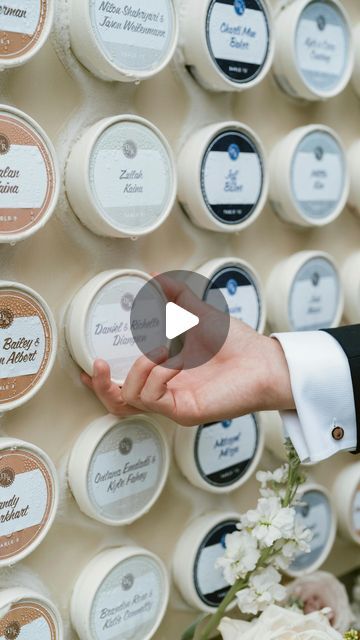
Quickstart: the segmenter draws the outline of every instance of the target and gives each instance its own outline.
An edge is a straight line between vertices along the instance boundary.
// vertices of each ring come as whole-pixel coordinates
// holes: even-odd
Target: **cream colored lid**
[[[258,415],[251,414],[231,420],[226,420],[190,428],[178,427],[175,439],[175,453],[177,462],[184,475],[193,485],[213,493],[227,493],[235,490],[244,484],[255,471],[263,450],[263,433]]]
[[[146,550],[136,547],[124,547],[110,549],[99,554],[86,566],[75,585],[71,602],[71,618],[80,640],[105,640],[116,637],[128,637],[132,640],[150,640],[161,623],[167,607],[169,595],[169,584],[166,569],[160,559]]]
[[[26,3],[17,3],[17,6],[10,2],[1,6],[1,24],[2,36],[0,44],[0,69],[21,65],[31,59],[44,44],[48,37],[52,26],[54,14],[54,0],[27,0]]]
[[[113,526],[119,526],[131,523],[149,511],[158,498],[166,482],[169,466],[169,454],[167,442],[155,420],[146,416],[133,417],[122,420],[114,416],[109,415],[94,421],[82,433],[73,448],[69,462],[69,484],[81,510],[92,518]]]
[[[185,601],[196,609],[206,612],[214,612],[224,598],[230,587],[224,578],[221,570],[215,568],[215,561],[225,553],[225,539],[226,535],[235,531],[240,518],[239,514],[232,512],[211,512],[197,518],[190,523],[181,536],[177,544],[174,555],[173,566],[174,579]],[[234,604],[229,607],[233,608]]]
[[[300,553],[286,572],[289,576],[298,576],[316,571],[326,560],[332,549],[336,535],[336,519],[330,496],[326,489],[320,485],[308,483],[299,489],[299,497],[300,503],[295,508],[297,512],[297,517],[302,526],[311,530],[313,535],[310,545],[311,549],[310,553]]]
[[[227,303],[230,315],[244,322],[260,333],[264,330],[266,317],[266,305],[263,287],[258,274],[247,262],[238,258],[230,256],[231,257],[216,258],[200,266],[197,271],[209,280],[209,285],[204,294],[204,300],[211,303],[212,290],[220,289]]]
[[[0,618],[0,637],[6,639],[25,638],[28,640],[63,640],[64,636],[63,624],[60,613],[53,603],[45,597],[31,590],[17,587],[18,588],[11,588],[0,591],[0,609],[3,614]]]
[[[223,0],[197,0],[196,4],[189,1],[185,3],[183,18],[184,50],[185,60],[191,74],[207,89],[218,91],[238,91],[249,88],[259,83],[270,69],[273,55],[273,45],[271,11],[267,0],[252,0],[251,4],[242,0],[227,1]]]
[[[276,331],[299,331],[316,330],[328,327],[335,327],[340,322],[343,310],[343,293],[339,273],[333,260],[329,254],[323,252],[309,251],[304,251],[292,255],[280,262],[271,273],[267,285],[267,295],[268,317],[271,328]]]
[[[14,243],[27,238],[43,227],[54,211],[59,196],[60,180],[58,163],[54,148],[50,140],[46,134],[36,122],[26,114],[12,107],[0,106],[0,243]]]
[[[69,348],[74,358],[81,367],[91,375],[95,358],[102,358],[109,363],[113,380],[121,386],[133,364],[142,354],[134,340],[130,327],[132,306],[136,296],[145,284],[150,281],[150,276],[143,272],[131,269],[104,271],[85,284],[75,296],[70,305],[66,322],[66,336]],[[162,329],[165,322],[162,311],[162,294],[156,291],[158,296],[152,296],[147,311],[146,322],[151,324],[144,333],[146,352],[150,352],[158,343],[159,335],[166,335]]]
[[[55,518],[58,502],[58,484],[56,470],[50,458],[41,450],[32,444],[9,438],[0,438],[0,523],[1,527],[0,544],[0,566],[10,566],[26,557],[34,551],[46,536]]]
[[[55,359],[57,347],[57,332],[55,322],[51,312],[44,300],[33,290],[19,283],[0,281],[0,412],[10,410],[18,407],[34,396],[43,385],[51,372]]]
[[[100,77],[107,80],[134,81],[148,78],[161,71],[171,59],[176,46],[178,34],[178,22],[173,0],[147,0],[146,5],[138,1],[129,4],[109,2],[89,2],[89,0],[72,0],[71,31],[72,48],[81,62],[91,71]]]

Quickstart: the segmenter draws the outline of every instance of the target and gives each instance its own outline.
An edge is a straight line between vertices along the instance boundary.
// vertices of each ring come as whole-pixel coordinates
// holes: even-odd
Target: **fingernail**
[[[155,360],[166,358],[168,354],[168,350],[164,347],[159,347],[147,354],[148,359]]]

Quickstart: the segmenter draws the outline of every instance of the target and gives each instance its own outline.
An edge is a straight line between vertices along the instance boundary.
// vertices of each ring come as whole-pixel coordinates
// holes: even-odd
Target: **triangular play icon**
[[[198,325],[200,321],[198,317],[174,303],[171,302],[166,304],[166,335],[167,339],[171,340],[181,335]]]

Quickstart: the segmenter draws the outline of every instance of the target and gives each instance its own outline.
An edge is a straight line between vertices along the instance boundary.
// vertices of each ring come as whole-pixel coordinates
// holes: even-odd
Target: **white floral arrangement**
[[[225,537],[225,555],[217,560],[216,567],[221,569],[229,586],[226,596],[213,615],[204,617],[191,626],[182,636],[182,640],[209,640],[214,637],[226,640],[290,640],[297,638],[304,640],[338,640],[343,637],[339,631],[331,626],[330,621],[332,609],[325,606],[321,609],[306,613],[299,594],[295,597],[282,583],[282,572],[288,568],[299,553],[309,552],[312,532],[301,525],[297,516],[296,506],[300,504],[299,488],[307,479],[300,466],[300,461],[291,443],[286,441],[288,462],[275,471],[257,472],[257,479],[260,484],[260,496],[255,509],[251,509],[241,516],[236,531]],[[227,609],[236,600],[239,612],[251,620],[232,620],[226,617]],[[354,632],[347,632],[346,639],[352,640]],[[344,595],[340,585],[335,592]],[[346,624],[351,621],[351,615]]]

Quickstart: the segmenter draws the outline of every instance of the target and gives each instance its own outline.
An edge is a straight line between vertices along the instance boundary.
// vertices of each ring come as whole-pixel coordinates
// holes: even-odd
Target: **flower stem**
[[[237,593],[246,586],[246,580],[241,579],[236,581],[230,589],[216,611],[211,617],[208,622],[203,631],[199,637],[199,640],[209,640],[210,636],[217,628],[222,619],[225,614],[228,607],[233,601]]]

